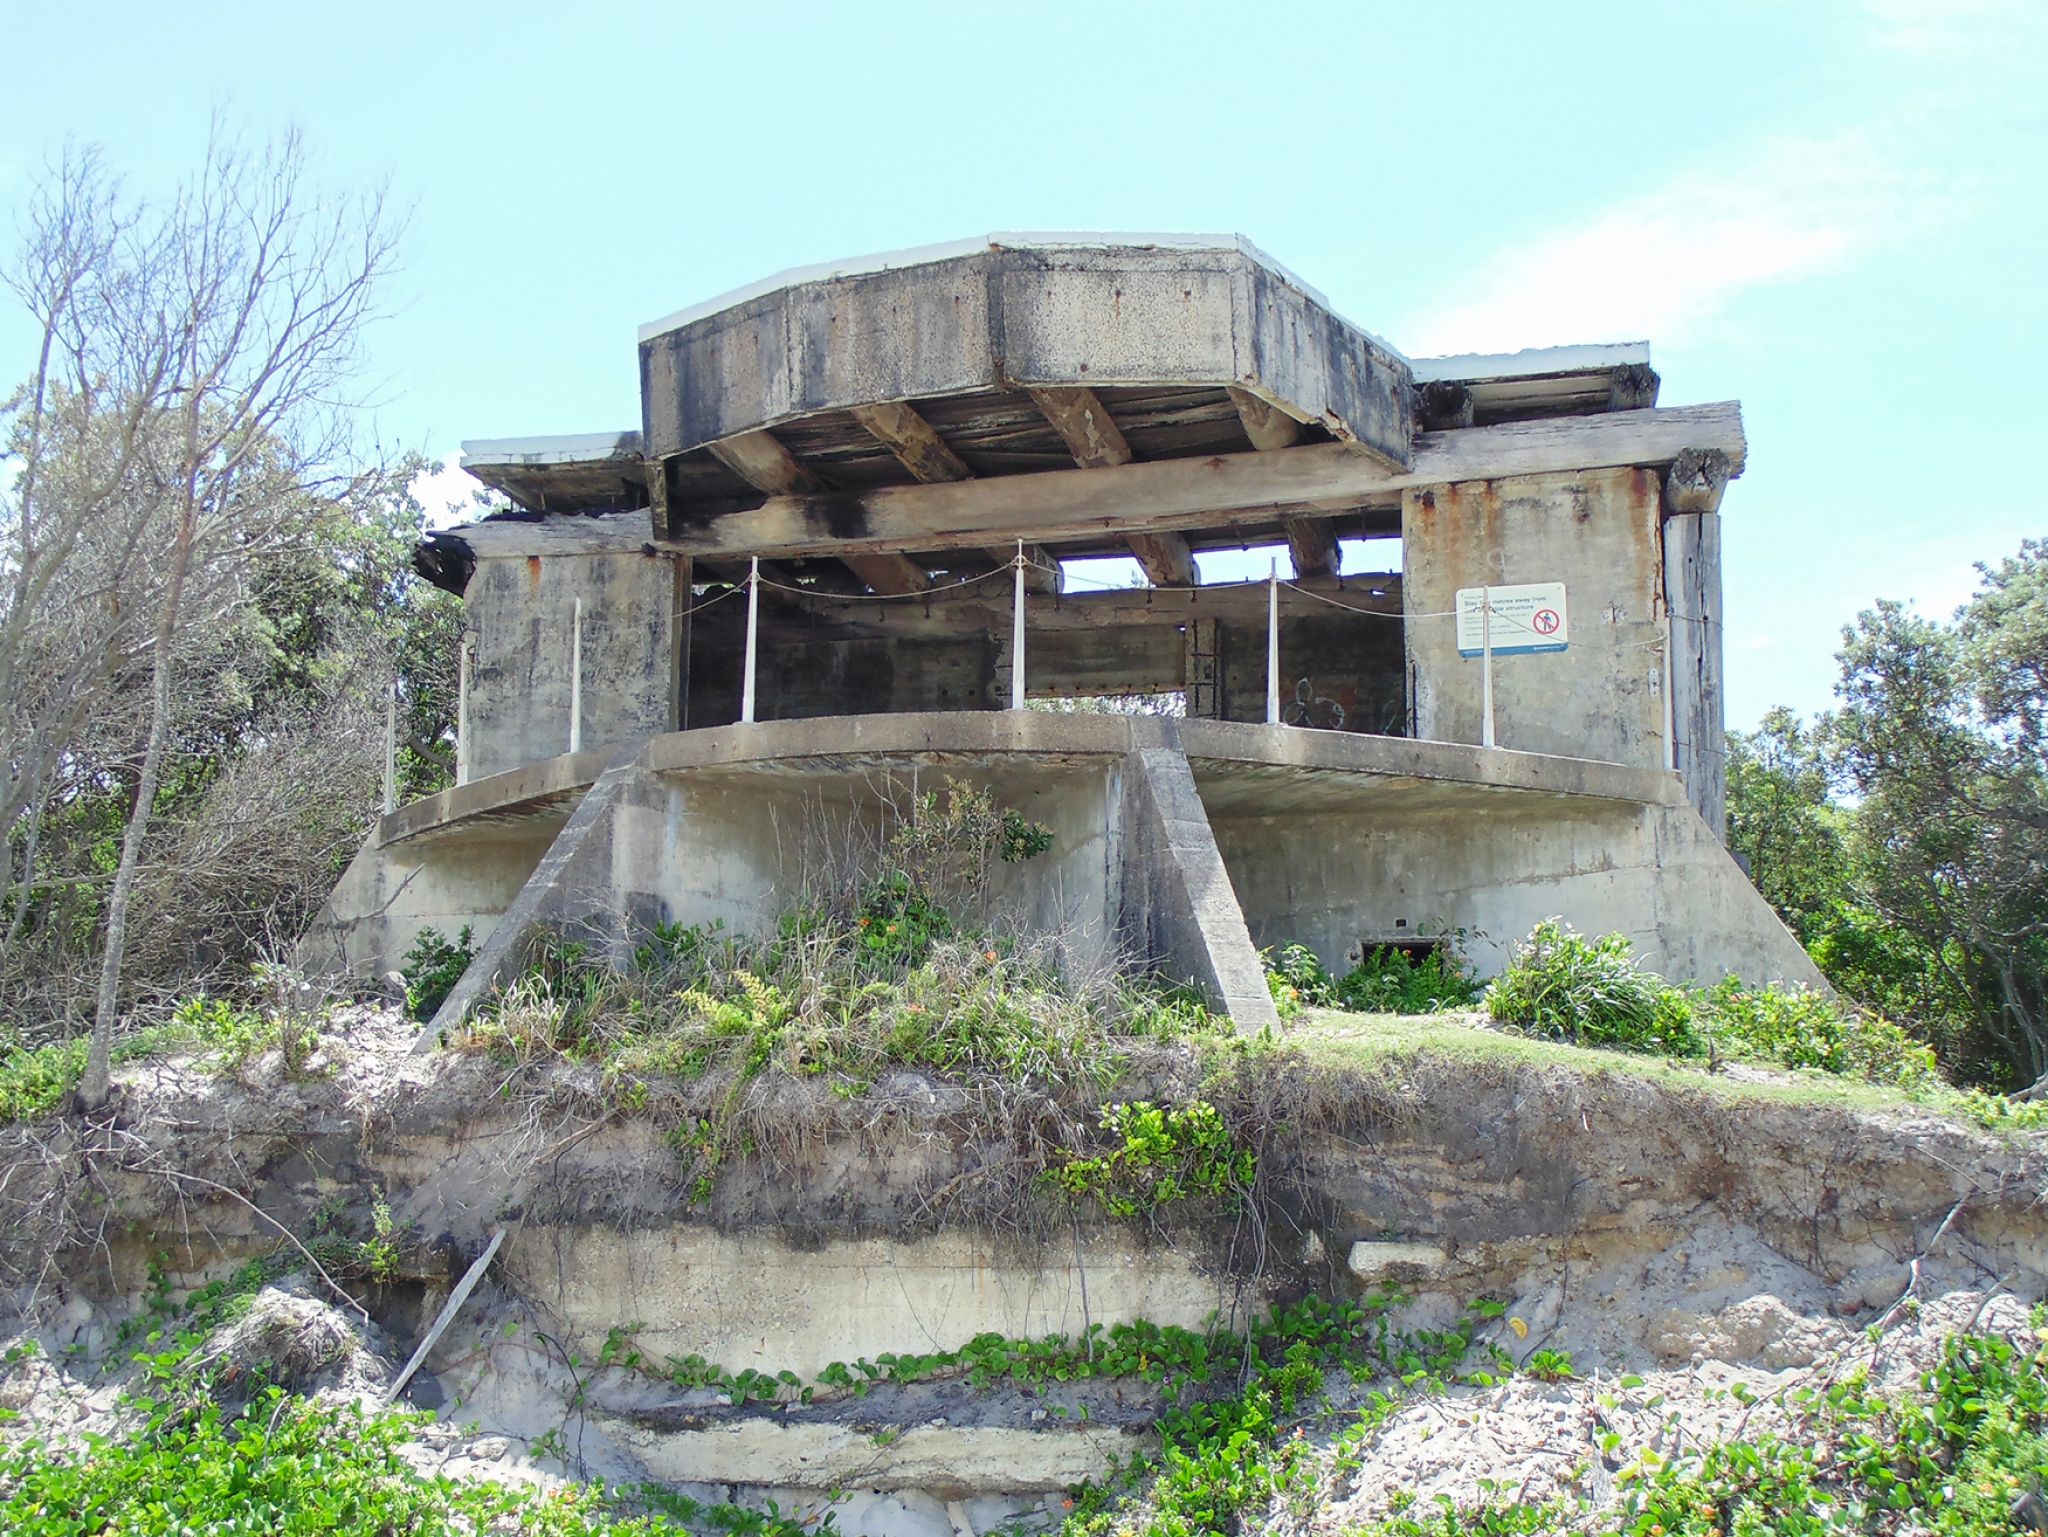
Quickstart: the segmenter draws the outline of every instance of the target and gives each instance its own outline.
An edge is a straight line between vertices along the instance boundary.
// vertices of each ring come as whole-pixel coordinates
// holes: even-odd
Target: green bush
[[[1197,1099],[1182,1107],[1160,1106],[1149,1101],[1117,1102],[1103,1108],[1098,1122],[1111,1143],[1102,1156],[1071,1158],[1046,1172],[1042,1181],[1076,1199],[1093,1198],[1112,1218],[1126,1218],[1192,1197],[1203,1196],[1220,1199],[1235,1207],[1252,1185],[1258,1167],[1255,1151],[1238,1146],[1218,1109],[1209,1101]]]
[[[453,941],[431,928],[420,929],[399,968],[407,988],[407,1009],[413,1019],[423,1023],[431,1019],[467,970],[475,954],[471,927],[465,924]]]
[[[1730,976],[1695,999],[1695,1012],[1702,1028],[1730,1055],[1905,1087],[1917,1087],[1936,1081],[1934,1053],[1892,1022],[1846,1005],[1820,992],[1804,988],[1748,988],[1737,978]]]
[[[1333,975],[1308,946],[1293,942],[1261,953],[1273,1001],[1284,1019],[1307,1007],[1337,1008],[1353,1012],[1405,1014],[1423,1014],[1472,1006],[1482,991],[1462,959],[1443,947],[1434,948],[1419,957],[1392,946],[1375,947],[1341,977]]]
[[[408,1465],[397,1449],[411,1435],[415,1417],[399,1414],[367,1415],[352,1406],[330,1407],[295,1399],[272,1387],[238,1413],[209,1401],[188,1409],[144,1402],[149,1422],[126,1443],[91,1437],[82,1445],[61,1445],[33,1437],[0,1445],[0,1528],[14,1537],[70,1537],[82,1533],[262,1533],[269,1537],[338,1533],[405,1533],[423,1537],[512,1530],[547,1537],[689,1537],[688,1529],[664,1517],[631,1514],[608,1492],[587,1486],[559,1489],[423,1476]],[[698,1528],[797,1537],[807,1529],[800,1522],[731,1507],[692,1505],[689,1512]],[[811,1533],[832,1530],[830,1518]]]
[[[1795,1418],[1791,1434],[1771,1433],[1683,1447],[1677,1455],[1639,1458],[1616,1474],[1617,1504],[1595,1518],[1577,1501],[1530,1503],[1497,1497],[1461,1508],[1445,1497],[1426,1516],[1404,1515],[1355,1531],[1355,1537],[1494,1537],[1592,1531],[1642,1537],[1763,1537],[1767,1534],[1921,1533],[1929,1537],[2008,1537],[2040,1528],[2030,1509],[2048,1477],[2048,1348],[2019,1348],[1997,1337],[1958,1335],[1946,1339],[1939,1365],[1923,1375],[1917,1394],[1874,1393],[1858,1372],[1789,1394]],[[1605,1429],[1597,1441],[1604,1456],[1616,1457],[1621,1438]]]
[[[208,1066],[218,1071],[235,1072],[280,1040],[277,1022],[266,1013],[204,994],[178,1001],[168,1022],[149,1026],[114,1041],[110,1059],[116,1065],[175,1051],[209,1052]],[[59,1111],[82,1079],[88,1052],[87,1038],[32,1046],[16,1045],[0,1056],[0,1124],[39,1118]]]
[[[1444,947],[1433,948],[1419,957],[1388,945],[1372,949],[1335,984],[1337,1006],[1351,1011],[1402,1014],[1426,1014],[1469,1007],[1479,999],[1482,989],[1465,962]]]
[[[1292,1018],[1304,1007],[1331,1007],[1335,1001],[1335,981],[1313,950],[1299,943],[1289,943],[1279,948],[1277,956],[1271,946],[1259,953],[1270,992],[1280,1017]]]
[[[1707,1047],[1694,1024],[1688,999],[1634,961],[1630,940],[1616,933],[1588,940],[1557,918],[1540,922],[1527,939],[1516,944],[1510,964],[1486,991],[1486,1005],[1494,1021],[1524,1033],[1581,1044],[1688,1057],[1703,1055]]]
[[[15,1047],[0,1059],[0,1124],[35,1119],[57,1112],[83,1077],[88,1047],[85,1038],[51,1043],[36,1047]]]

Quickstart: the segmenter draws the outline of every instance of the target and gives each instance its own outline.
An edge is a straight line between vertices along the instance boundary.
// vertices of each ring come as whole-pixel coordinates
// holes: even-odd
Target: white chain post
[[[1267,690],[1267,723],[1274,726],[1280,723],[1279,644],[1277,557],[1269,564],[1269,604]]]
[[[1023,543],[1019,540],[1013,564],[1014,585],[1011,672],[1011,710],[1025,709],[1025,559]]]
[[[748,597],[741,720],[745,723],[754,723],[756,707],[756,675],[758,628],[759,557],[752,557],[748,581]]]
[[[582,737],[582,663],[583,607],[581,598],[576,598],[573,606],[570,668],[571,667],[569,713],[568,750],[572,755],[581,751]]]
[[[1482,747],[1491,748],[1496,746],[1493,677],[1493,656],[1491,642],[1491,587],[1481,586],[1482,639]]]
[[[458,786],[468,783],[470,775],[470,751],[469,706],[474,640],[466,631],[461,640],[459,656],[456,782]]]

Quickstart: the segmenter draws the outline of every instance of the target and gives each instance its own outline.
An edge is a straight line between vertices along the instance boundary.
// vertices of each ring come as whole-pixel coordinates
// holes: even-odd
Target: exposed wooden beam
[[[972,469],[962,461],[933,426],[909,403],[897,401],[850,408],[850,413],[870,434],[887,447],[917,481],[930,484],[963,481],[975,478]],[[1033,547],[1025,551],[1028,563],[1025,575],[1027,591],[1042,592],[1058,591],[1062,583],[1058,563],[1043,548]],[[1015,550],[990,549],[985,553],[1004,566],[1013,561]]]
[[[1135,457],[1113,418],[1092,390],[1084,387],[1040,387],[1028,391],[1035,404],[1059,434],[1082,469],[1101,469],[1131,465]],[[1168,532],[1131,534],[1124,540],[1149,582],[1162,587],[1193,586],[1199,582],[1198,570],[1184,536]]]
[[[767,430],[754,430],[710,444],[710,451],[725,466],[757,489],[772,496],[817,493],[825,490],[824,483]]]
[[[936,483],[973,479],[973,473],[922,415],[906,402],[888,402],[851,408],[851,413],[870,434],[883,443],[919,482]]]
[[[1346,443],[1308,444],[1280,451],[1136,463],[1105,470],[1063,470],[959,483],[880,488],[869,492],[772,497],[760,507],[691,521],[685,507],[672,510],[671,521],[684,524],[670,540],[652,541],[647,513],[489,521],[447,531],[479,555],[664,550],[709,557],[747,554],[842,557],[846,551],[999,547],[1013,540],[1076,540],[1092,533],[1179,531],[1271,522],[1277,513],[1337,513],[1396,504],[1403,490],[1467,481],[1634,466],[1668,467],[1687,448],[1725,453],[1731,478],[1741,473],[1745,453],[1740,407],[1729,403],[1510,423],[1416,436],[1414,468],[1402,473]]]
[[[902,554],[884,552],[841,554],[838,558],[877,594],[904,595],[926,591],[930,586],[930,575]]]
[[[1189,544],[1183,535],[1171,532],[1147,534],[1128,534],[1125,541],[1149,581],[1156,587],[1191,587],[1197,585],[1199,576]]]
[[[1274,404],[1238,386],[1229,386],[1228,393],[1249,439],[1256,449],[1264,451],[1291,447],[1300,442],[1302,435],[1301,424]]]
[[[1666,514],[1718,512],[1730,475],[1729,461],[1725,451],[1688,449],[1677,455],[1666,478],[1663,499]]]
[[[760,490],[774,496],[823,494],[826,488],[818,476],[792,455],[786,447],[767,430],[755,430],[711,444],[711,452],[725,465]],[[905,595],[926,590],[930,576],[907,557],[895,552],[874,551],[851,553],[832,552],[869,588],[882,595]]]
[[[1059,434],[1079,467],[1090,469],[1115,467],[1132,463],[1134,456],[1122,433],[1093,390],[1086,387],[1034,387],[1027,391],[1038,409]]]
[[[1027,599],[1027,623],[1033,633],[1184,625],[1200,618],[1244,626],[1263,626],[1267,612],[1267,584],[1261,582],[1221,583],[1184,591],[1140,588],[1080,591],[1059,595],[1035,595]],[[1008,595],[981,587],[936,588],[925,603],[905,607],[818,596],[792,600],[789,609],[834,631],[883,634],[1003,632],[1010,612]],[[1305,593],[1325,596],[1365,615],[1398,616],[1401,612],[1401,580],[1397,573],[1345,578],[1315,578],[1280,588],[1283,617],[1326,617],[1338,612]]]
[[[1259,451],[1277,451],[1295,446],[1302,438],[1301,424],[1275,405],[1239,387],[1232,386],[1227,390],[1249,439]],[[1333,528],[1327,520],[1302,517],[1284,517],[1283,526],[1296,576],[1334,575],[1338,564],[1338,542]]]
[[[1339,546],[1334,524],[1328,518],[1289,516],[1282,520],[1291,560],[1297,577],[1327,576],[1335,574],[1339,563]]]
[[[1624,365],[1615,370],[1610,379],[1610,410],[1617,411],[1644,409],[1655,407],[1661,382],[1659,375],[1646,363]]]
[[[1472,390],[1464,383],[1448,380],[1431,380],[1417,387],[1417,425],[1424,430],[1453,430],[1473,427],[1475,417],[1475,400]]]

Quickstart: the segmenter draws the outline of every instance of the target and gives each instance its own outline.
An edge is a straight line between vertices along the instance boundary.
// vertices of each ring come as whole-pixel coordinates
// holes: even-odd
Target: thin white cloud
[[[2030,14],[2027,0],[1867,0],[1866,10],[1872,21],[1871,39],[1878,47],[1924,60],[1972,50],[2002,36],[2009,39],[2016,28],[2022,34],[2039,27],[2038,7]]]
[[[436,466],[415,476],[408,489],[426,511],[428,526],[433,529],[470,521],[478,511],[477,494],[485,490],[482,483],[459,467],[460,454],[448,454]]]
[[[1681,343],[1715,323],[1739,294],[1761,285],[1810,277],[1841,269],[1881,242],[1898,239],[1936,217],[1937,191],[1922,177],[1903,169],[1890,135],[1847,133],[1823,139],[1781,137],[1761,142],[1736,164],[1681,172],[1663,185],[1498,253],[1436,306],[1400,330],[1402,345],[1417,356],[1642,337]]]

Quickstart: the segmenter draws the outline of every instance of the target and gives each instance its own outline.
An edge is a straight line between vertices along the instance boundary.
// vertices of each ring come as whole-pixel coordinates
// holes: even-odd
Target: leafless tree
[[[82,1105],[104,1103],[130,918],[174,725],[206,676],[206,661],[247,610],[251,556],[295,531],[358,470],[349,437],[351,395],[361,371],[361,339],[401,230],[381,193],[332,197],[307,184],[305,150],[295,134],[253,151],[217,124],[201,168],[172,200],[153,206],[129,200],[92,152],[67,151],[39,189],[10,285],[40,326],[36,371],[13,405],[18,472],[4,518],[9,586],[0,620],[0,696],[7,704],[7,778],[0,786],[0,833],[36,806],[123,672],[147,671],[147,688],[128,691],[142,717],[118,864],[106,893],[104,939]],[[34,828],[20,840],[32,859]]]

